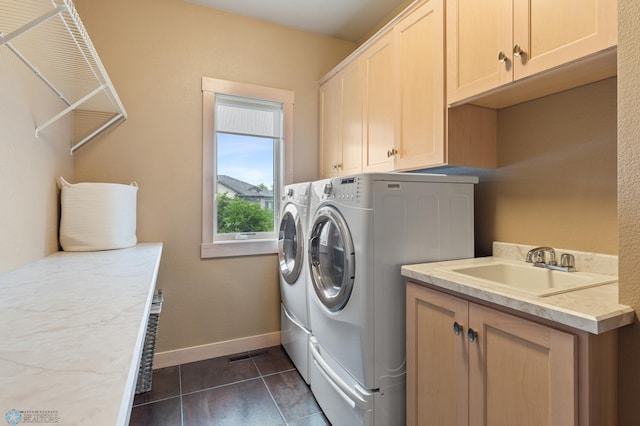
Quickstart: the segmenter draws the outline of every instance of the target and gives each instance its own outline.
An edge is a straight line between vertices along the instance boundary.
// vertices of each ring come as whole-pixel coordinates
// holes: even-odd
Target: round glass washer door
[[[279,266],[281,274],[287,283],[291,284],[295,283],[300,274],[303,260],[304,244],[302,230],[302,226],[298,210],[294,205],[289,204],[283,209],[280,225],[278,241],[278,250]]]
[[[309,237],[309,260],[312,282],[315,293],[322,304],[328,309],[333,312],[343,309],[350,297],[352,292],[355,274],[355,254],[351,236],[347,225],[344,219],[336,209],[330,206],[326,206],[319,209],[316,213]]]

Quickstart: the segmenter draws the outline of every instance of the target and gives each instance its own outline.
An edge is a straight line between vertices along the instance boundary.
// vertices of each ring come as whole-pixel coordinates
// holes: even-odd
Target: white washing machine
[[[312,182],[311,193],[309,239],[309,259],[311,280],[310,301],[310,317],[313,329],[310,345],[311,358],[310,371],[312,392],[333,426],[376,425],[402,425],[405,420],[405,284],[400,272],[400,265],[414,263],[474,257],[473,184],[478,182],[477,177],[433,175],[410,173],[374,173]]]
[[[307,258],[307,238],[310,182],[286,185],[282,193],[278,248],[278,256],[280,275],[281,303],[281,341],[282,345],[305,381],[309,384],[309,340],[311,331],[308,308],[309,274]]]

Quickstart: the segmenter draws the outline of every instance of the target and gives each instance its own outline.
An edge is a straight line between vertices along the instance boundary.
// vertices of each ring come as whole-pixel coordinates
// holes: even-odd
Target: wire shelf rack
[[[101,61],[71,0],[0,0],[0,48],[8,48],[44,84],[62,101],[62,109],[47,121],[37,124],[35,131],[36,138],[45,129],[71,112],[74,116],[74,129],[77,120],[83,131],[74,133],[71,149],[72,153],[112,124],[127,118],[127,113]]]

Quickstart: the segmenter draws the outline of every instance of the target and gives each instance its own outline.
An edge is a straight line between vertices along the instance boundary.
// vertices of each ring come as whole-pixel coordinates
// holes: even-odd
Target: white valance
[[[216,131],[220,132],[271,138],[282,138],[282,104],[280,103],[216,94],[215,99],[215,121]]]

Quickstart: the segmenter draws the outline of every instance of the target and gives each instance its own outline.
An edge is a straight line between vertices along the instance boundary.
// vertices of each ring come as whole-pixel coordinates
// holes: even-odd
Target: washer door
[[[295,283],[299,276],[302,266],[304,249],[304,245],[302,231],[302,226],[298,210],[293,204],[289,204],[283,209],[280,225],[278,244],[279,265],[281,274],[287,283],[291,284]]]
[[[355,273],[355,254],[351,236],[346,222],[337,210],[329,205],[319,209],[316,213],[309,237],[309,259],[313,288],[320,302],[328,309],[333,312],[341,310],[347,303],[352,292]]]

